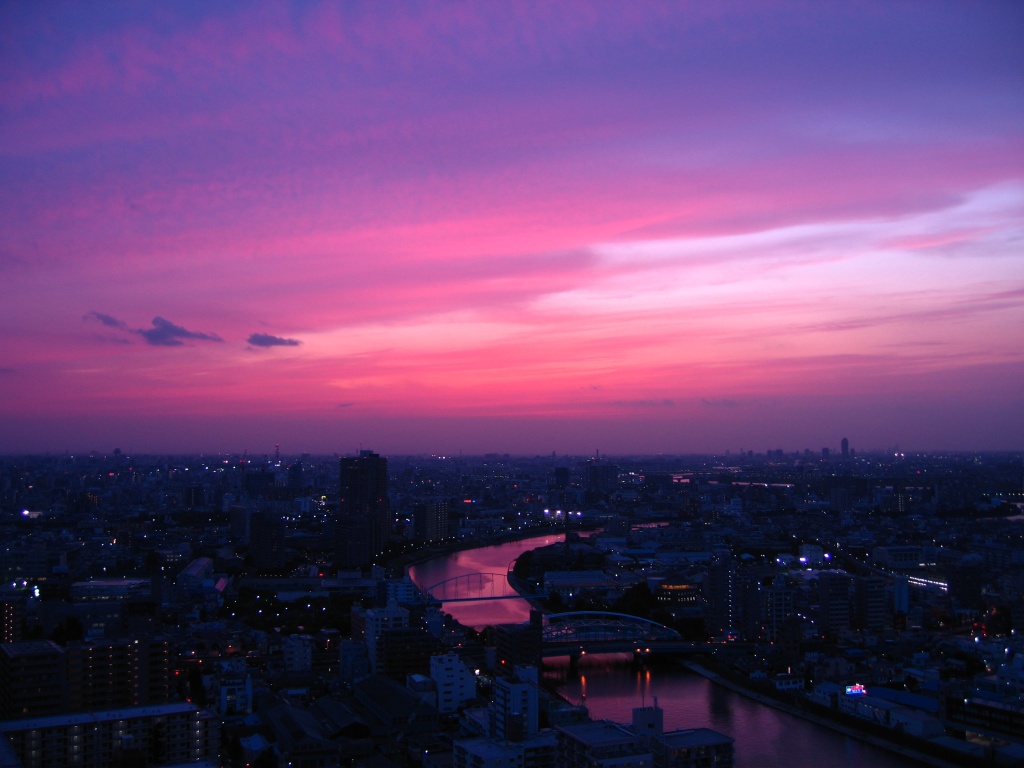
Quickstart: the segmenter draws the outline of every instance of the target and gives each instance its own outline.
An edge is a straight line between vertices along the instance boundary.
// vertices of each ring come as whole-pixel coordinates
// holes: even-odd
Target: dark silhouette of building
[[[229,507],[228,513],[229,515],[229,529],[232,537],[236,543],[243,544],[250,542],[250,528],[252,509],[246,504],[234,504]]]
[[[449,532],[450,500],[438,498],[424,501],[416,504],[413,511],[414,537],[416,542],[427,542],[440,540],[446,538]]]
[[[251,515],[250,522],[250,553],[253,566],[259,571],[274,571],[283,567],[286,562],[285,537],[285,526],[284,521],[280,514],[272,510],[262,510]]]
[[[818,579],[820,608],[818,625],[822,633],[834,637],[851,628],[852,612],[851,589],[852,581],[851,577],[844,573],[833,571],[826,571],[819,574]]]
[[[889,624],[889,613],[885,579],[877,576],[856,576],[854,582],[854,625],[856,629],[868,631],[875,631],[883,629]]]
[[[304,469],[301,462],[296,462],[289,466],[287,474],[287,483],[289,488],[294,489],[299,489],[303,488],[305,484],[304,475]]]
[[[64,650],[51,641],[28,641],[0,645],[0,720],[53,715],[63,712],[65,703],[65,669]]]
[[[495,639],[498,664],[504,669],[510,669],[517,665],[535,665],[541,663],[543,647],[543,614],[539,611],[531,610],[529,624],[502,624],[495,626]]]
[[[386,545],[390,533],[391,517],[388,495],[388,460],[371,451],[361,451],[357,457],[344,457],[340,459],[339,474],[339,506],[334,528],[335,537],[336,567],[344,569],[360,568],[370,564]]]
[[[731,554],[723,550],[716,553],[708,568],[704,586],[707,609],[707,630],[711,636],[722,637],[736,634],[738,628],[736,584],[736,564]]]
[[[165,703],[171,699],[174,651],[169,640],[157,638],[115,640],[100,643],[82,642],[69,644],[65,650],[67,693],[64,711],[69,712],[111,709]]]
[[[74,642],[63,648],[50,641],[30,641],[0,645],[0,720],[29,717],[45,717],[57,714],[162,704],[170,700],[172,694],[173,650],[169,640],[158,638],[140,638],[90,642]]]
[[[607,495],[615,491],[618,485],[618,477],[620,469],[617,465],[603,464],[596,460],[591,460],[586,464],[585,477],[586,492],[590,498],[599,498]]]
[[[849,457],[849,440],[844,437],[841,441],[841,454],[844,459]]]

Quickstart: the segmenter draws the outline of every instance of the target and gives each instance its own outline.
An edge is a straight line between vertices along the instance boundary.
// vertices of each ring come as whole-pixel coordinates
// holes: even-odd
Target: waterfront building
[[[558,764],[563,768],[650,768],[654,759],[649,750],[642,749],[638,746],[636,736],[624,725],[604,720],[592,722],[561,725],[557,727],[559,760]]]
[[[413,528],[414,540],[419,543],[423,543],[445,539],[449,534],[450,501],[445,498],[434,498],[425,500],[415,505],[413,509]]]
[[[490,728],[488,733],[492,738],[518,740],[538,734],[539,726],[539,697],[537,671],[536,667],[516,666],[514,676],[494,679],[493,699],[489,709]]]
[[[557,726],[559,750],[559,766],[566,768],[686,768],[731,768],[734,763],[734,744],[731,738],[706,728],[686,729],[665,732],[663,728],[663,710],[656,704],[648,707],[634,708],[630,725],[619,724],[606,720]]]

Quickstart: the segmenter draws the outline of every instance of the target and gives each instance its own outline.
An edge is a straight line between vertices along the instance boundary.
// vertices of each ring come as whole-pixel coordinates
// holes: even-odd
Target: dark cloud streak
[[[107,327],[130,331],[130,329],[125,322],[106,314],[95,311],[92,311],[83,316],[84,321],[95,320]]]
[[[299,346],[301,341],[294,339],[279,337],[273,335],[261,333],[253,333],[248,339],[248,343],[252,346],[265,348],[279,346]]]
[[[115,329],[142,336],[146,343],[155,346],[182,346],[184,339],[218,342],[224,342],[218,334],[191,331],[160,316],[155,316],[151,322],[152,328],[136,329],[130,328],[125,322],[110,315],[92,311],[83,316],[83,320],[99,322],[106,327]]]
[[[153,328],[136,330],[149,344],[159,346],[179,346],[184,343],[181,339],[189,339],[205,341],[223,342],[222,338],[215,334],[190,331],[157,315],[152,321]]]

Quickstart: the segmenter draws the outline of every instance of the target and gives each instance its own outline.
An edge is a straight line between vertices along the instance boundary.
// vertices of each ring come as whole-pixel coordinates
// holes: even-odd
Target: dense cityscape
[[[747,764],[730,735],[666,720],[657,702],[635,701],[632,722],[591,719],[586,702],[564,696],[546,673],[550,658],[569,658],[563,674],[578,677],[581,655],[607,654],[637,670],[673,664],[763,703],[882,746],[895,754],[934,765],[1020,765],[1024,759],[1024,459],[1020,453],[920,454],[858,452],[844,439],[832,449],[697,456],[381,456],[368,450],[345,455],[130,456],[120,452],[0,458],[0,609],[0,766],[380,766],[469,767],[641,765],[713,768]],[[418,564],[499,542],[547,534],[557,542],[525,551],[508,569],[506,585],[470,573],[439,584],[415,583]],[[463,625],[451,615],[461,598],[527,596],[526,619],[489,626]]]
[[[0,768],[1024,768],[1024,1],[823,3],[810,0],[516,0],[219,0],[68,2],[0,1]]]

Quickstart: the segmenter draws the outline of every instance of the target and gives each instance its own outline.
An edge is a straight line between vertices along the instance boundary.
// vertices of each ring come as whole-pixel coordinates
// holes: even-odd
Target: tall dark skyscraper
[[[388,471],[386,459],[371,451],[361,451],[358,457],[344,457],[340,459],[339,478],[339,508],[335,523],[336,567],[343,569],[361,568],[371,563],[376,555],[384,549],[390,533],[391,517],[388,495]]]
[[[843,458],[849,458],[849,440],[844,437],[841,441],[841,453]]]

